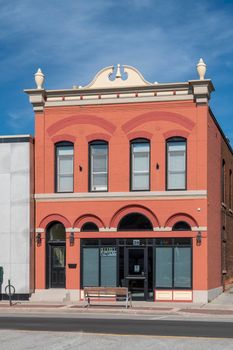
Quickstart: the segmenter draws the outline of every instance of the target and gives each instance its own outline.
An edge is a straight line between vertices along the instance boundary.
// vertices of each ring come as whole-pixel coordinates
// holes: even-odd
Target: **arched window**
[[[95,223],[91,222],[86,222],[86,224],[85,222],[81,228],[81,231],[84,232],[92,232],[99,231],[98,227]]]
[[[89,168],[90,166],[89,173],[89,190],[92,191],[107,191],[108,189],[108,144],[106,141],[96,140],[98,141],[93,141],[89,143]]]
[[[149,219],[144,215],[140,213],[131,213],[129,214],[128,214],[121,219],[119,224],[118,227],[118,231],[140,231],[138,230],[144,231],[149,230],[153,230],[153,227]]]
[[[190,231],[191,229],[191,227],[187,222],[183,221],[179,221],[175,223],[172,228],[173,231]]]
[[[47,229],[47,241],[52,242],[56,241],[60,241],[64,242],[66,239],[66,233],[65,228],[63,224],[59,222],[54,222],[50,224]]]
[[[131,180],[130,178],[131,187],[130,185],[131,190],[150,190],[150,143],[148,139],[138,138],[140,139],[135,139],[131,141]]]
[[[73,143],[63,141],[65,142],[60,142],[55,145],[56,168],[55,181],[55,188],[56,192],[73,192],[73,168],[74,150]]]
[[[167,190],[186,190],[186,172],[187,174],[186,167],[187,169],[186,162],[186,139],[181,137],[173,137],[166,140],[167,156],[167,167],[166,184]]]

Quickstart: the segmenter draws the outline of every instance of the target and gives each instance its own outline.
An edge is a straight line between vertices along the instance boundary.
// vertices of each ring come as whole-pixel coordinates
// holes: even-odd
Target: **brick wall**
[[[226,140],[222,137],[221,147],[221,151],[222,181],[222,203],[221,207],[222,225],[222,268],[223,284],[226,289],[228,284],[233,283],[233,194],[233,173],[233,154],[231,148],[228,144]],[[224,187],[223,185],[224,180]]]

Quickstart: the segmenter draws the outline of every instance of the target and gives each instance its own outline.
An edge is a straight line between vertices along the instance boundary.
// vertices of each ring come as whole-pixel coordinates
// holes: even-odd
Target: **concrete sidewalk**
[[[0,311],[12,310],[17,311],[23,310],[28,311],[37,311],[42,312],[47,310],[47,312],[52,311],[60,312],[97,313],[124,313],[129,314],[133,313],[142,314],[178,314],[183,313],[213,315],[233,315],[233,288],[226,292],[223,293],[211,302],[207,304],[199,304],[171,302],[160,302],[160,303],[141,301],[133,301],[132,308],[125,309],[125,302],[105,301],[107,300],[96,301],[92,301],[90,307],[86,307],[87,302],[81,301],[74,303],[69,302],[65,303],[42,302],[22,301],[13,301],[11,308],[8,301],[0,301]]]

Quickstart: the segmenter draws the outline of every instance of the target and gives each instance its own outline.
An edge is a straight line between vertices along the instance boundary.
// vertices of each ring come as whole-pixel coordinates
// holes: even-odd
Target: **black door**
[[[52,245],[53,244],[49,245],[49,256],[50,260],[49,267],[50,265],[49,278],[49,287],[52,288],[65,288],[65,262],[66,258],[65,253],[65,244],[56,244]]]
[[[126,248],[126,252],[125,277],[126,285],[131,292],[134,300],[148,300],[148,278],[147,249],[140,247],[132,247]]]

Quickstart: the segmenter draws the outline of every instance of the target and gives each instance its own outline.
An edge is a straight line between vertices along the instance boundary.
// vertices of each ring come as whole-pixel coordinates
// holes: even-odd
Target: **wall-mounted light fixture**
[[[198,231],[196,238],[196,243],[199,247],[201,245],[202,239],[202,235],[201,231]]]
[[[36,237],[36,241],[37,245],[40,245],[42,240],[41,237],[41,233],[38,233]]]
[[[71,232],[69,238],[70,244],[71,246],[74,245],[74,232]]]

